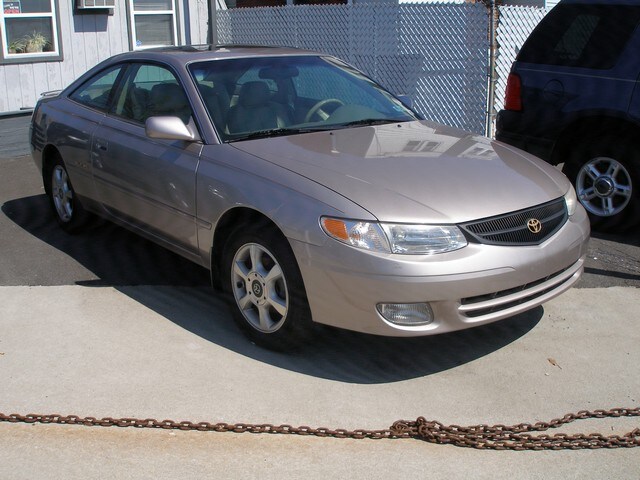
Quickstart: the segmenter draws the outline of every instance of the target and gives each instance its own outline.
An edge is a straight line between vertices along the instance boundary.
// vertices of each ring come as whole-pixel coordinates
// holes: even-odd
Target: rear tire
[[[264,347],[275,350],[291,350],[303,344],[309,333],[311,325],[311,316],[303,282],[296,260],[285,238],[274,227],[268,226],[249,229],[241,227],[232,234],[224,249],[222,279],[224,289],[227,294],[234,319],[240,328],[253,342]]]
[[[602,232],[621,233],[637,226],[640,221],[640,145],[627,137],[607,137],[585,142],[573,153],[565,166],[565,172],[574,185],[580,202],[588,212],[593,229]]]
[[[90,216],[83,208],[74,190],[65,165],[60,157],[56,156],[52,162],[50,167],[44,172],[45,190],[48,195],[53,212],[58,223],[62,229],[68,233],[76,233],[86,226]]]

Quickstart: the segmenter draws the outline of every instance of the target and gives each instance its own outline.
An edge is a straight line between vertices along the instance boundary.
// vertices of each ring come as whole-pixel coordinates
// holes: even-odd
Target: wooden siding
[[[186,36],[186,42],[194,45],[201,44],[207,44],[208,24],[209,11],[208,10],[208,0],[191,0],[191,4],[188,15],[186,18],[189,24],[189,29]],[[186,8],[183,3],[182,8]]]
[[[61,61],[0,65],[0,113],[13,112],[34,107],[35,103],[42,92],[61,89],[65,87],[87,70],[110,56],[130,50],[127,0],[117,0],[113,15],[99,14],[75,14],[71,0],[59,0],[58,5],[60,20],[60,38],[63,57]],[[207,17],[207,0],[178,0],[178,21],[180,36],[180,43],[185,43],[187,37],[193,43],[206,43]],[[189,23],[185,29],[185,22]]]
[[[9,112],[32,107],[42,92],[53,90],[62,89],[88,69],[112,55],[129,49],[127,29],[126,8],[123,2],[117,4],[112,16],[103,14],[95,15],[73,15],[72,2],[62,0],[58,5],[60,20],[60,38],[63,56],[63,61],[44,62],[4,65],[0,66],[0,112]]]

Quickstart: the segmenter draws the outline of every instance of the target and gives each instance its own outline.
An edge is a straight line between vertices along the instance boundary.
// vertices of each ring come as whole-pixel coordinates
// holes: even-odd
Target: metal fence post
[[[217,21],[217,0],[208,0],[208,33],[207,31],[208,43],[211,45],[216,46],[218,42]]]
[[[487,111],[486,136],[493,138],[494,134],[496,113],[495,108],[495,100],[497,76],[496,64],[498,47],[497,36],[498,9],[495,0],[488,0],[486,4],[489,10],[489,41],[490,45],[489,54],[488,92]]]

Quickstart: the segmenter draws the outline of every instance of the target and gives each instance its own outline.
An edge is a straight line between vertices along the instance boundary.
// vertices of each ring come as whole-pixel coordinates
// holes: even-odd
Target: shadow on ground
[[[369,384],[396,382],[429,375],[450,369],[475,360],[502,348],[529,332],[543,317],[542,307],[494,324],[463,331],[429,337],[395,338],[369,335],[318,325],[310,342],[295,352],[283,353],[269,351],[250,343],[235,326],[224,299],[207,288],[141,287],[118,287],[120,291],[183,328],[209,341],[234,352],[277,367],[320,378],[350,383]]]
[[[96,221],[94,225],[80,234],[70,235],[63,232],[57,224],[51,211],[47,197],[42,194],[6,201],[2,206],[2,211],[8,218],[27,232],[74,259],[99,279],[91,284],[107,286],[137,285],[210,286],[208,271],[135,234],[108,222]],[[41,284],[59,284],[55,278],[50,282],[45,278]]]
[[[87,287],[113,286],[128,296],[188,331],[233,352],[281,368],[311,376],[349,383],[370,384],[395,382],[433,374],[476,360],[515,341],[534,327],[544,315],[541,307],[498,323],[469,330],[436,336],[411,338],[390,338],[362,334],[326,327],[318,326],[310,343],[296,352],[284,354],[265,350],[250,343],[234,325],[224,299],[210,289],[208,271],[126,230],[108,223],[102,223],[81,234],[70,236],[61,231],[50,214],[47,199],[43,194],[7,201],[2,207],[4,214],[25,231],[79,263],[95,275],[95,280],[78,280],[70,282]]]

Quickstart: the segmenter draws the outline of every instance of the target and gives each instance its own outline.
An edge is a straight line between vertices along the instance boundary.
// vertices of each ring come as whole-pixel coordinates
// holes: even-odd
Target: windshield
[[[285,57],[263,57],[208,61],[191,64],[189,69],[211,118],[222,140],[228,142],[255,138],[376,124],[417,120],[418,116],[388,92],[361,73],[334,58],[314,56],[289,56]]]

